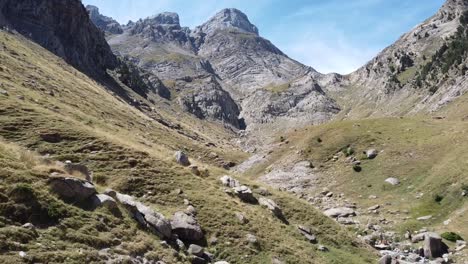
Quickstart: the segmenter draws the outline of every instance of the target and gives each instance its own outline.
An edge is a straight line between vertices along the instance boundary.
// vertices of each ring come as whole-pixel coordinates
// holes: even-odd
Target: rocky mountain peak
[[[156,25],[175,25],[180,26],[179,17],[180,16],[176,13],[172,12],[165,12],[149,17],[147,20]]]
[[[91,5],[87,5],[86,8],[88,12],[90,18],[93,23],[104,32],[108,32],[114,34],[122,34],[123,32],[122,26],[115,20],[113,18],[102,15],[99,11],[99,8],[95,6]]]
[[[197,31],[201,31],[207,34],[210,34],[218,30],[228,29],[232,28],[257,35],[259,34],[258,29],[255,25],[251,24],[246,14],[237,9],[233,8],[228,8],[222,10],[212,17],[209,21],[198,27],[197,26]]]

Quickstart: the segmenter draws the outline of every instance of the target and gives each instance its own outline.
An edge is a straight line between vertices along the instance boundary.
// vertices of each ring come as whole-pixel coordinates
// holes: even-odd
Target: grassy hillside
[[[141,228],[125,213],[116,215],[106,209],[91,211],[63,202],[50,192],[47,182],[50,172],[57,170],[43,162],[41,156],[48,155],[48,161],[70,161],[84,163],[92,169],[98,191],[109,187],[133,196],[170,218],[173,213],[185,209],[184,199],[188,199],[198,211],[197,218],[203,229],[206,239],[217,236],[217,243],[205,245],[217,260],[223,259],[232,263],[270,263],[274,257],[288,263],[371,263],[375,257],[366,247],[356,241],[349,232],[318,212],[310,205],[292,195],[273,191],[272,197],[283,210],[289,224],[282,223],[261,206],[246,204],[226,194],[218,182],[219,176],[230,173],[219,167],[219,160],[238,162],[248,157],[229,142],[233,135],[221,126],[194,119],[178,110],[175,106],[163,100],[153,105],[154,110],[142,112],[116,97],[103,86],[67,65],[49,52],[21,37],[0,31],[0,89],[7,92],[0,95],[0,262],[10,263],[29,262],[101,263],[105,259],[98,251],[109,248],[113,256],[143,256],[151,260],[162,260],[167,263],[188,263],[190,258],[184,254],[163,246],[158,238]],[[210,175],[206,177],[195,176],[187,169],[179,166],[173,160],[174,150],[184,149],[196,165],[209,170]],[[310,226],[315,230],[319,243],[327,246],[331,251],[321,252],[297,232],[297,224]],[[245,237],[248,233],[256,235],[259,242],[255,247],[247,243]],[[235,212],[243,212],[250,221],[246,224],[238,223]],[[37,228],[37,234],[20,226],[31,221]],[[147,101],[128,90],[129,95],[150,105]],[[255,188],[255,184],[239,176],[242,182]],[[19,254],[22,250],[28,255],[21,259]],[[220,157],[214,160],[213,151]]]
[[[459,120],[439,120],[421,117],[419,118],[389,118],[334,122],[328,124],[306,128],[283,136],[282,140],[289,144],[281,144],[273,150],[264,163],[254,167],[246,173],[253,178],[261,177],[275,167],[305,160],[310,161],[314,166],[318,184],[305,193],[304,197],[317,195],[325,187],[336,194],[344,193],[344,198],[356,203],[361,214],[359,218],[363,224],[373,217],[367,213],[367,208],[379,203],[383,209],[377,218],[391,219],[389,228],[398,231],[401,237],[406,230],[416,231],[425,226],[439,232],[451,231],[459,233],[462,237],[467,238],[466,211],[468,207],[468,197],[463,197],[462,192],[468,188],[466,143],[468,139],[468,123]],[[345,152],[352,153],[360,161],[362,170],[358,173],[346,160]],[[363,152],[372,148],[381,152],[375,159],[369,160]],[[401,183],[395,187],[384,182],[388,177],[397,177]],[[428,221],[419,221],[415,218],[428,215],[434,216]],[[446,225],[442,223],[450,218],[450,223]],[[333,156],[338,156],[337,160],[333,162]],[[377,199],[370,199],[374,194]]]

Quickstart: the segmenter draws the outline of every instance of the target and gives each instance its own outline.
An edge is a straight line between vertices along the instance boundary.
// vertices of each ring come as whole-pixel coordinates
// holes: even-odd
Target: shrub
[[[463,239],[459,234],[452,232],[445,232],[441,234],[441,237],[447,240],[452,242],[456,242],[458,240],[463,240]]]

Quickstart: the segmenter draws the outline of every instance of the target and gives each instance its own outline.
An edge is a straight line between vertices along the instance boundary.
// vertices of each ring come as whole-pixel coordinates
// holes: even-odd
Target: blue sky
[[[113,17],[121,23],[125,23],[166,11],[175,12],[179,14],[182,26],[194,27],[204,22],[222,8],[235,7],[247,14],[251,22],[259,28],[260,35],[270,40],[289,56],[324,73],[332,72],[349,73],[363,65],[385,47],[391,44],[403,34],[434,14],[443,4],[444,0],[202,0],[83,0],[83,4],[90,4],[98,6],[103,14]]]

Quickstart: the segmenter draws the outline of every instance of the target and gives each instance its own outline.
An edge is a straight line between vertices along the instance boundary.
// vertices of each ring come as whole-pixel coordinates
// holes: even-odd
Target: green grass
[[[265,87],[264,89],[271,92],[276,93],[280,93],[286,91],[290,87],[290,83],[284,83],[279,85],[271,84]]]

